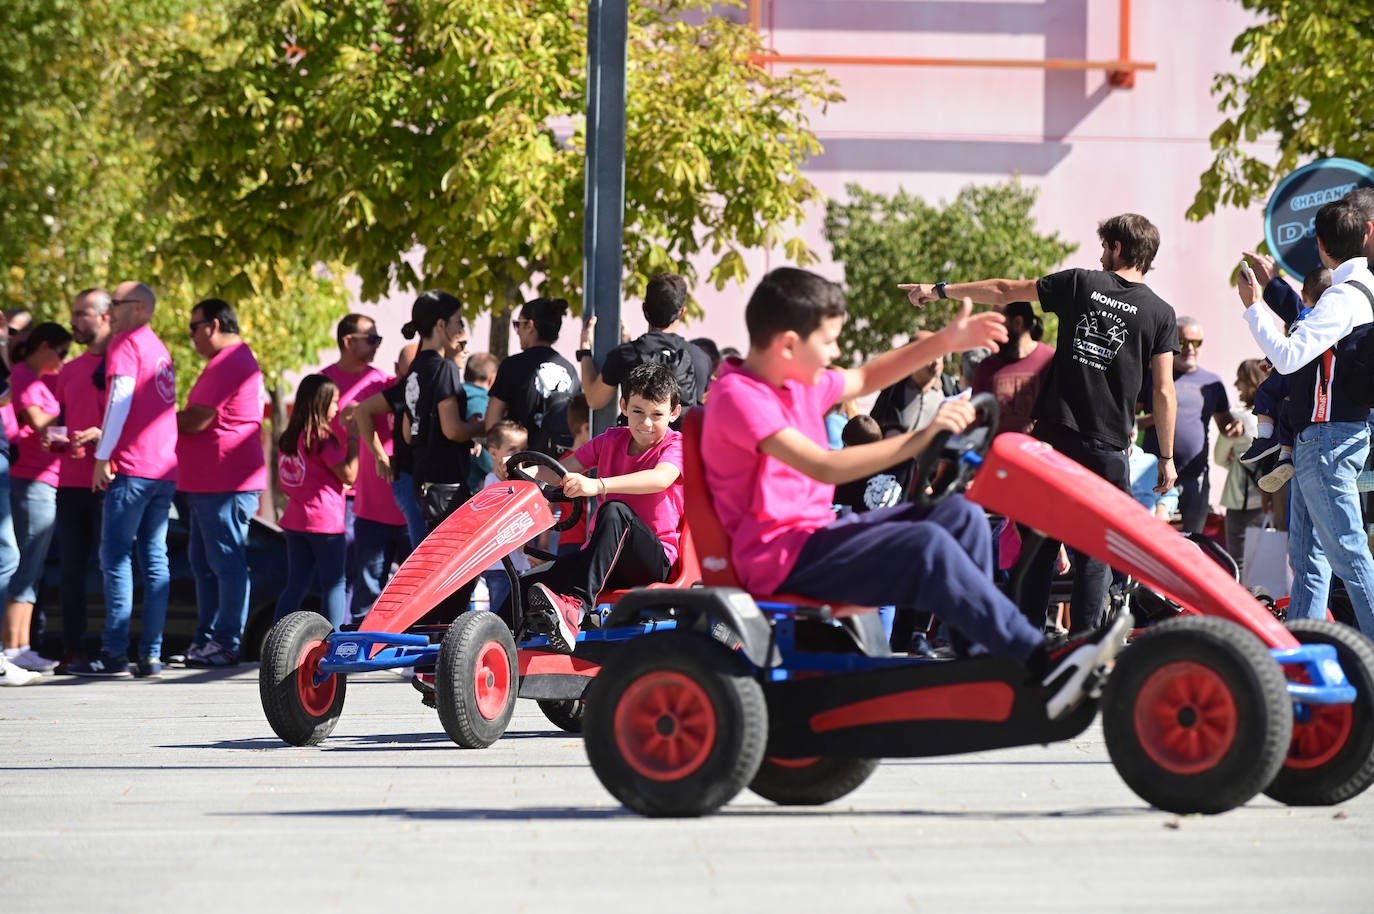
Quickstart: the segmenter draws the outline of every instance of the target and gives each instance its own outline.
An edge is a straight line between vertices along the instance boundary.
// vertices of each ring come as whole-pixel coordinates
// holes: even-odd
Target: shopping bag
[[[1288,533],[1274,528],[1272,514],[1266,514],[1260,526],[1247,528],[1243,553],[1242,584],[1248,588],[1261,588],[1275,599],[1289,595],[1291,580],[1288,559]]]

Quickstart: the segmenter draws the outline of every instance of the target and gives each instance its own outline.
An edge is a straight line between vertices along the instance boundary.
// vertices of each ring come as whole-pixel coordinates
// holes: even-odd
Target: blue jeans
[[[133,557],[136,548],[144,577],[142,628],[138,658],[160,658],[169,594],[169,572],[166,543],[170,507],[176,483],[122,475],[112,481],[106,492],[99,553],[105,589],[106,617],[101,646],[112,656],[127,656],[133,601]]]
[[[212,639],[222,648],[231,652],[238,652],[250,602],[250,580],[247,553],[250,520],[259,505],[260,491],[221,493],[185,493],[189,514],[188,560],[195,584],[199,620],[192,641],[202,646]]]
[[[415,492],[415,484],[412,474],[402,472],[392,484],[392,490],[396,502],[405,519],[412,549],[418,547],[428,533],[428,528]]]
[[[89,565],[99,543],[104,493],[93,491],[88,487],[59,487],[56,497],[57,513],[57,530],[61,575],[60,587],[63,624],[63,646],[65,652],[82,652],[87,629],[87,585]]]
[[[56,486],[34,480],[11,477],[10,501],[15,541],[19,551],[19,564],[10,580],[7,597],[10,602],[33,604],[36,600],[55,526],[56,510]]]
[[[1330,422],[1311,424],[1298,435],[1294,447],[1294,474],[1289,517],[1289,555],[1294,575],[1288,618],[1325,618],[1332,570],[1344,581],[1360,628],[1366,635],[1374,635],[1374,607],[1370,607],[1374,589],[1374,563],[1368,547],[1355,478],[1363,468],[1370,449],[1370,428],[1366,422]]]
[[[407,526],[382,523],[358,517],[355,521],[356,576],[353,581],[351,607],[351,615],[356,621],[367,613],[381,592],[390,574],[392,564],[402,562],[412,550]]]
[[[794,567],[778,591],[869,606],[896,604],[926,608],[934,612],[955,631],[992,653],[1024,661],[1042,645],[1045,637],[992,582],[992,549],[990,529],[982,510],[959,496],[951,496],[926,513],[912,503],[846,516],[813,533],[801,549]]]
[[[0,447],[0,593],[7,593],[12,578],[19,565],[20,556],[16,540],[11,511],[9,460],[7,449]]]
[[[324,534],[284,530],[288,564],[287,580],[279,596],[275,613],[275,621],[298,610],[312,580],[317,573],[322,592],[321,605],[324,614],[336,630],[348,621],[345,593],[345,572],[346,550],[345,534]]]

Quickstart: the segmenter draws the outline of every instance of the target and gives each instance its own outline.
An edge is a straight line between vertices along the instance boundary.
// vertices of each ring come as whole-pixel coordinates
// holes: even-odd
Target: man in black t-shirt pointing
[[[1151,395],[1161,453],[1156,491],[1165,492],[1177,481],[1172,452],[1176,407],[1172,368],[1177,339],[1175,311],[1142,282],[1160,245],[1157,228],[1141,215],[1125,214],[1103,221],[1097,228],[1102,247],[1101,270],[1070,269],[1033,280],[988,279],[975,282],[899,286],[918,307],[939,298],[968,298],[1001,309],[1013,301],[1038,300],[1043,310],[1059,316],[1057,349],[1034,409],[1034,435],[1125,491],[1129,491],[1128,451],[1138,396],[1148,372],[1153,381]],[[1072,598],[1070,628],[1073,633],[1101,625],[1111,570],[1101,561],[1085,558],[1076,571]],[[1043,623],[1058,542],[1045,542],[1025,578],[1020,606],[1035,624]]]

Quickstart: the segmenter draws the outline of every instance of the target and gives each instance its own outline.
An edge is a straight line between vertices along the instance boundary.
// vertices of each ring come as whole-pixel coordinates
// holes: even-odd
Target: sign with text
[[[1330,158],[1316,161],[1294,171],[1279,183],[1265,209],[1265,237],[1269,250],[1283,270],[1300,281],[1311,271],[1322,265],[1318,253],[1314,223],[1316,212],[1326,203],[1338,200],[1357,187],[1374,187],[1374,170],[1360,163],[1345,158]]]

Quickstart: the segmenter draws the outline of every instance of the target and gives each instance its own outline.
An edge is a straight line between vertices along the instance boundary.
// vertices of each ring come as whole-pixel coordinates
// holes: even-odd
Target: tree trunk
[[[504,360],[510,353],[511,327],[510,323],[512,316],[523,302],[519,285],[509,280],[503,283],[503,301],[497,303],[493,309],[488,350],[500,360]]]

